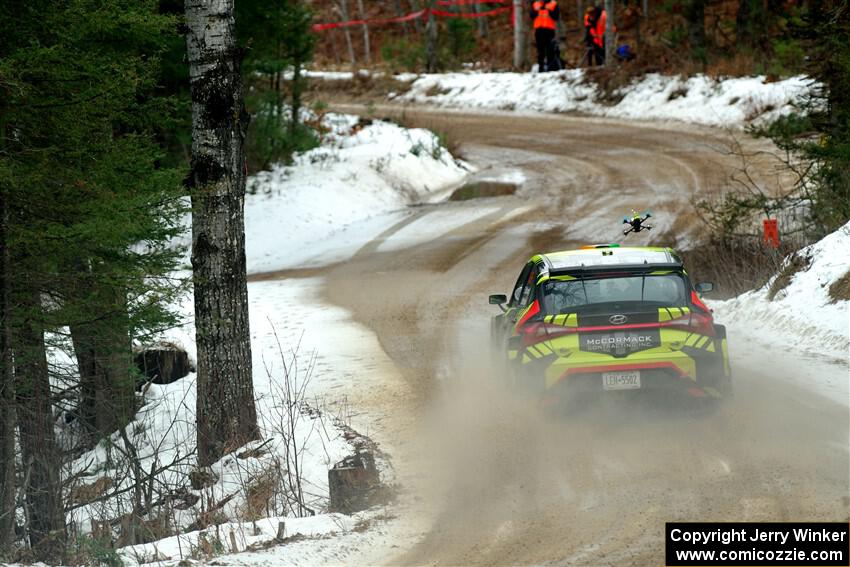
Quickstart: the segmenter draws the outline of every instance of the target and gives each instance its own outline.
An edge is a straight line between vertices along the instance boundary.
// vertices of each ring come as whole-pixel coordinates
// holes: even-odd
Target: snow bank
[[[296,156],[293,165],[276,167],[273,171],[260,173],[249,179],[246,201],[246,250],[249,273],[308,264],[327,263],[347,258],[357,250],[357,244],[368,240],[407,214],[404,208],[411,204],[436,201],[448,196],[448,190],[460,184],[469,172],[469,167],[453,158],[434,133],[423,129],[407,129],[388,122],[376,121],[363,125],[353,116],[329,114],[326,120],[332,130],[320,147]],[[353,233],[340,238],[340,231]],[[396,216],[385,214],[393,211],[399,212]]]
[[[125,431],[137,450],[143,471],[165,468],[157,477],[155,498],[173,498],[173,523],[188,533],[122,552],[129,558],[171,557],[178,560],[198,554],[198,532],[186,530],[206,514],[217,522],[249,519],[258,512],[250,507],[251,488],[279,473],[287,476],[286,464],[297,461],[305,505],[316,517],[295,520],[290,497],[275,490],[267,505],[263,502],[263,516],[287,516],[288,535],[312,536],[350,531],[355,520],[325,513],[328,505],[327,470],[354,451],[353,430],[375,432],[374,416],[350,407],[347,388],[356,380],[359,387],[369,391],[382,387],[381,379],[390,373],[391,364],[372,333],[353,321],[346,310],[331,306],[299,311],[298,318],[291,315],[298,305],[315,304],[315,295],[325,282],[320,278],[303,278],[249,283],[254,388],[262,439],[243,447],[209,467],[214,476],[212,484],[201,490],[189,490],[189,475],[196,467],[196,434],[195,425],[196,377],[194,373],[169,385],[151,385],[144,395],[145,403]],[[132,488],[133,477],[120,477],[122,440],[116,432],[109,443],[104,442],[74,461],[69,474],[90,473],[85,484],[107,475],[117,477],[110,489]],[[91,529],[91,522],[117,518],[131,509],[132,491],[106,501],[87,504],[72,511],[69,518],[84,534]],[[193,325],[172,331],[168,339],[188,346],[194,359]],[[380,451],[375,457],[383,481],[392,484],[395,475]],[[245,539],[248,523],[237,530],[239,550],[268,536]],[[320,547],[314,541],[311,548],[305,541],[300,556],[305,560]],[[191,321],[193,300],[189,296],[180,308]],[[287,400],[286,368],[289,372],[289,390],[297,393],[297,399]],[[210,512],[220,502],[226,502],[218,511]],[[288,486],[286,477],[276,488]],[[228,535],[227,525],[218,532]],[[230,548],[229,535],[224,548]]]
[[[536,74],[528,73],[457,73],[425,75],[413,82],[409,91],[395,98],[401,101],[432,104],[449,107],[547,112],[578,112],[607,117],[648,120],[674,120],[713,126],[736,127],[756,122],[767,121],[791,112],[811,88],[811,80],[801,76],[770,83],[762,76],[718,80],[700,74],[686,79],[676,76],[649,74],[614,93],[613,100],[605,100],[596,85],[586,80],[584,70],[574,69],[555,73]]]
[[[253,382],[262,440],[249,444],[211,466],[214,478],[209,487],[194,493],[202,499],[192,505],[174,507],[174,524],[185,529],[217,503],[227,501],[220,509],[220,518],[244,518],[252,513],[246,504],[250,487],[277,474],[285,474],[286,463],[297,459],[305,506],[317,513],[326,507],[328,495],[327,469],[354,451],[337,423],[335,401],[328,396],[329,389],[345,378],[339,371],[341,363],[329,359],[340,351],[318,353],[315,336],[303,341],[305,320],[293,324],[285,319],[294,305],[307,303],[316,286],[315,280],[298,280],[287,285],[283,282],[264,282],[250,285],[249,306],[252,328]],[[196,374],[191,374],[169,385],[150,385],[144,395],[144,404],[125,431],[135,447],[144,471],[164,469],[157,477],[157,487],[163,487],[166,495],[185,494],[190,473],[196,468]],[[108,444],[103,442],[77,459],[72,466],[70,474],[113,474],[121,470],[122,440],[116,431]],[[85,533],[90,527],[90,521],[116,518],[130,510],[132,493],[127,491],[123,496],[83,506],[73,511],[71,518]],[[313,324],[329,323],[328,317],[336,317],[335,334],[344,334],[355,345],[345,311],[327,307],[306,320]],[[193,324],[171,331],[170,340],[188,346],[191,358],[195,357]],[[286,495],[276,492],[269,502],[270,511],[287,514],[291,505]],[[185,318],[191,321],[193,305],[190,296],[182,306]],[[117,481],[116,488],[132,487],[133,481],[130,476]]]
[[[805,356],[815,356],[819,361],[847,367],[850,350],[850,301],[833,301],[828,294],[829,286],[850,271],[850,222],[843,227],[814,244],[803,249],[797,254],[811,259],[809,266],[792,277],[788,286],[777,293],[772,302],[767,298],[773,279],[760,289],[749,292],[729,300],[710,302],[718,319],[730,326],[730,334],[745,337],[750,341],[774,347],[779,352],[801,353]],[[805,385],[825,393],[846,404],[848,394],[847,373],[845,370],[843,383],[829,384],[811,383],[818,378],[803,377]],[[824,378],[837,373],[822,373]],[[737,342],[732,338],[730,346]]]

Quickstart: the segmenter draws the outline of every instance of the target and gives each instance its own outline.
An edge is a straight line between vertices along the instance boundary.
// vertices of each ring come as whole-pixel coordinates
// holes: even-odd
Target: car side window
[[[533,264],[529,263],[523,269],[516,283],[512,293],[509,305],[511,307],[515,307],[522,306],[521,299],[523,295],[523,291]]]
[[[530,271],[527,277],[518,305],[521,307],[527,306],[530,302],[535,285],[537,276],[537,269],[535,268]]]

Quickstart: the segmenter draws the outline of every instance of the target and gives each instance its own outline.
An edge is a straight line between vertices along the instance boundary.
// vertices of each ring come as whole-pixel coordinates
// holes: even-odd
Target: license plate
[[[613,390],[638,389],[641,387],[640,372],[636,370],[635,371],[613,372],[602,373],[603,387],[604,390]]]

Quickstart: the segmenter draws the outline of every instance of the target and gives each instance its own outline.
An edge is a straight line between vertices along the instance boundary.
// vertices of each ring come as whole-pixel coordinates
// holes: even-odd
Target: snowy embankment
[[[246,250],[249,273],[304,265],[317,266],[344,259],[354,253],[357,247],[409,213],[404,207],[413,204],[437,201],[448,196],[448,192],[463,182],[470,167],[454,159],[434,133],[423,129],[406,129],[391,123],[379,121],[360,122],[356,116],[331,114],[323,121],[330,130],[322,146],[297,156],[292,166],[277,166],[272,171],[259,173],[249,180],[246,202]]]
[[[728,300],[710,302],[717,319],[729,328],[733,362],[736,348],[749,357],[758,351],[772,357],[787,357],[792,365],[782,378],[787,378],[830,397],[844,404],[848,404],[848,356],[850,352],[850,301],[832,298],[829,288],[850,271],[850,222],[842,228],[798,252],[797,256],[806,259],[803,268],[792,276],[787,286],[779,290],[771,301],[770,292],[778,275],[761,288]],[[835,372],[835,366],[843,367],[844,372]],[[831,371],[825,370],[823,365],[832,365]]]
[[[793,111],[811,89],[811,80],[802,75],[770,83],[763,77],[728,78],[720,80],[701,75],[686,78],[656,74],[649,74],[606,96],[579,68],[555,73],[536,74],[528,73],[455,73],[423,75],[412,81],[409,91],[393,97],[394,101],[470,109],[491,109],[563,113],[574,112],[616,118],[661,121],[669,120],[723,127],[737,127],[771,120]]]
[[[349,405],[352,383],[368,390],[386,386],[378,380],[392,373],[391,366],[373,334],[353,321],[344,309],[318,304],[317,296],[324,279],[315,277],[249,282],[254,389],[263,440],[242,447],[198,475],[195,456],[196,374],[192,373],[169,385],[149,385],[143,393],[144,403],[122,436],[118,432],[73,462],[66,474],[76,477],[76,505],[69,519],[82,535],[118,525],[132,509],[134,477],[156,471],[154,484],[145,483],[145,502],[155,508],[144,521],[156,521],[156,532],[181,534],[120,551],[128,563],[170,562],[274,544],[280,519],[286,517],[287,559],[288,563],[339,562],[352,538],[367,548],[366,540],[382,537],[380,527],[362,535],[364,525],[381,525],[381,510],[350,518],[328,513],[328,469],[363,445],[374,453],[383,481],[392,483],[392,470],[379,447],[357,432],[375,433],[375,417]],[[312,267],[347,258],[394,222],[409,214],[408,205],[442,199],[468,176],[469,167],[453,158],[433,132],[331,113],[322,120],[327,131],[319,148],[297,155],[292,164],[250,177],[245,210],[248,273],[295,267]],[[187,324],[166,334],[164,340],[183,346],[195,363],[192,296],[179,307]],[[350,534],[334,545],[310,539],[331,534]],[[140,467],[134,472],[132,455],[137,455]],[[74,434],[72,424],[64,434]]]

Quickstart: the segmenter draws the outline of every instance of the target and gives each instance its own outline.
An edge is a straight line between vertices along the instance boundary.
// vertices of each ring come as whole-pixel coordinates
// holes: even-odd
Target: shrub
[[[411,41],[404,39],[387,40],[381,47],[380,51],[382,59],[388,64],[393,72],[403,71],[414,72],[420,69],[424,63],[425,59],[425,48],[421,41]]]

